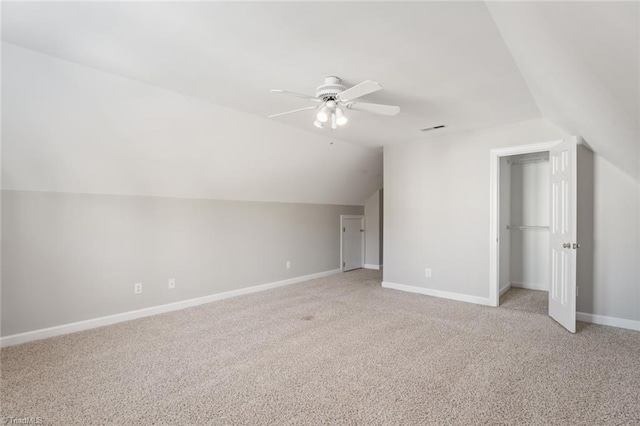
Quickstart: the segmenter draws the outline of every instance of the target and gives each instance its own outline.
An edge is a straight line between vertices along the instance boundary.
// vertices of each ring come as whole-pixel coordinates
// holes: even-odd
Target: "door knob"
[[[573,244],[573,249],[577,249],[580,248],[580,245],[576,243]]]
[[[564,243],[562,247],[565,248],[569,248],[570,250],[571,246],[571,243]]]

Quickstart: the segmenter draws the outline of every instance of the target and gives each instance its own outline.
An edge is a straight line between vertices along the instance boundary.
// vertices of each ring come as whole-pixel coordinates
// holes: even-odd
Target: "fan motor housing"
[[[346,87],[340,83],[340,78],[333,76],[329,76],[324,78],[324,83],[316,88],[316,97],[326,101],[331,99],[335,99],[337,95],[346,89]]]

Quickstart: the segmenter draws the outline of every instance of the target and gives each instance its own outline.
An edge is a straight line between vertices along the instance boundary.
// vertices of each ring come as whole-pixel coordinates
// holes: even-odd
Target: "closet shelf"
[[[507,229],[526,230],[548,230],[550,226],[539,226],[519,225],[507,225]]]

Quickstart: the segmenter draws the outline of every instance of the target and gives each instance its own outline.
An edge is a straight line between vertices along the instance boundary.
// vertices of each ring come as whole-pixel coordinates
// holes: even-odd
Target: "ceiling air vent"
[[[437,125],[439,126],[435,126],[422,129],[420,130],[424,132],[433,130],[440,129],[445,127],[445,125]]]

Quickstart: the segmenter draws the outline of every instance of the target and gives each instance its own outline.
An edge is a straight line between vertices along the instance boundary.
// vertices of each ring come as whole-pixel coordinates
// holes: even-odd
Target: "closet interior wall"
[[[550,189],[548,152],[501,158],[500,215],[501,219],[500,242],[500,283],[501,293],[512,287],[548,291],[550,278],[549,232],[550,200]]]

